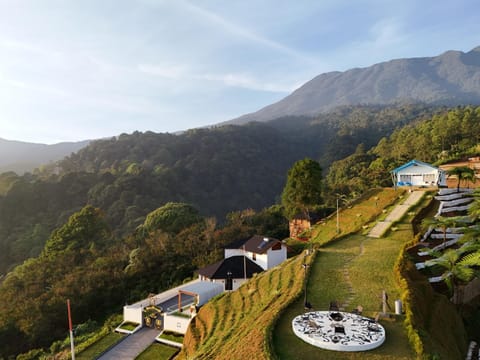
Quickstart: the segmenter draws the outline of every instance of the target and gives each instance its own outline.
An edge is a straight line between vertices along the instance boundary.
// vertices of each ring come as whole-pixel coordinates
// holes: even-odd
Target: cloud
[[[149,64],[139,64],[137,68],[141,72],[146,73],[152,75],[159,76],[168,79],[178,79],[186,77],[187,72],[188,68],[186,65],[180,64],[174,64],[168,63],[170,64],[157,64],[153,65]]]
[[[226,31],[237,36],[251,41],[257,44],[262,45],[279,52],[301,60],[308,63],[317,63],[316,59],[312,58],[300,51],[293,49],[279,42],[270,39],[238,25],[222,17],[216,13],[205,9],[186,0],[183,0],[178,2],[183,5],[184,8],[206,19],[211,23],[220,26],[222,31]]]
[[[388,47],[395,46],[404,42],[406,38],[402,22],[397,18],[387,18],[379,21],[374,24],[370,29],[371,38],[369,42],[373,45],[377,47]]]
[[[278,92],[287,93],[293,91],[297,85],[293,86],[289,84],[271,83],[258,80],[250,75],[246,74],[239,74],[229,73],[227,74],[206,74],[197,76],[198,80],[199,79],[210,81],[219,82],[226,86],[243,88],[252,90],[274,92]]]
[[[276,92],[287,93],[293,91],[299,84],[286,83],[264,81],[247,73],[207,73],[201,74],[188,71],[189,67],[182,64],[139,64],[137,67],[139,71],[153,76],[157,76],[164,79],[170,79],[182,81],[186,83],[194,81],[219,83],[227,87],[235,87],[258,91]]]
[[[7,84],[13,87],[21,89],[28,90],[33,92],[51,95],[57,97],[66,97],[70,95],[62,89],[57,88],[44,85],[40,85],[29,82],[29,83],[21,81],[11,80],[7,80]]]

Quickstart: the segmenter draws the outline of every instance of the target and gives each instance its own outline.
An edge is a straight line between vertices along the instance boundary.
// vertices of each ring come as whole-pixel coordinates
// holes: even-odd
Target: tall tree
[[[318,206],[322,199],[322,170],[319,163],[309,158],[305,158],[296,162],[288,172],[287,182],[282,194],[282,202],[288,219],[292,219],[296,215],[301,214],[309,219],[309,212],[316,206]]]
[[[447,173],[448,175],[452,175],[457,177],[457,192],[459,192],[460,186],[461,181],[470,181],[474,182],[475,180],[475,174],[474,170],[466,166],[460,166],[450,169]]]

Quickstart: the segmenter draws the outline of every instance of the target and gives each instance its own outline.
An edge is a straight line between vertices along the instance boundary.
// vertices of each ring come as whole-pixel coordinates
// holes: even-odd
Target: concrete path
[[[128,336],[122,341],[117,345],[98,358],[98,360],[132,360],[134,359],[149,346],[153,343],[156,337],[160,334],[159,330],[152,329],[144,327],[139,331],[133,334]]]
[[[394,208],[388,215],[385,220],[377,223],[371,230],[368,235],[370,237],[379,238],[389,229],[393,222],[400,220],[407,212],[410,207],[418,202],[424,194],[424,191],[418,190],[410,193],[403,203],[396,206]]]

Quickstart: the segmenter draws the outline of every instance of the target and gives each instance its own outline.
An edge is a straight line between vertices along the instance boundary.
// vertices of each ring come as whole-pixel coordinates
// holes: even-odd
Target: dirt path
[[[350,306],[350,305],[356,294],[353,288],[353,284],[350,278],[349,268],[351,263],[352,262],[360,256],[364,255],[364,243],[365,239],[363,240],[362,240],[359,247],[360,249],[359,253],[345,264],[343,268],[343,273],[345,280],[347,284],[348,290],[349,295],[348,296],[339,307],[339,310],[343,311],[347,311]]]

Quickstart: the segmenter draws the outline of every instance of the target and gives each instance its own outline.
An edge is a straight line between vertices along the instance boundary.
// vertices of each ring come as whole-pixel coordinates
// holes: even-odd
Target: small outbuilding
[[[441,187],[446,186],[446,172],[430,164],[416,160],[411,160],[411,161],[391,171],[392,180],[395,187],[399,186],[417,186],[424,187],[437,186]]]

